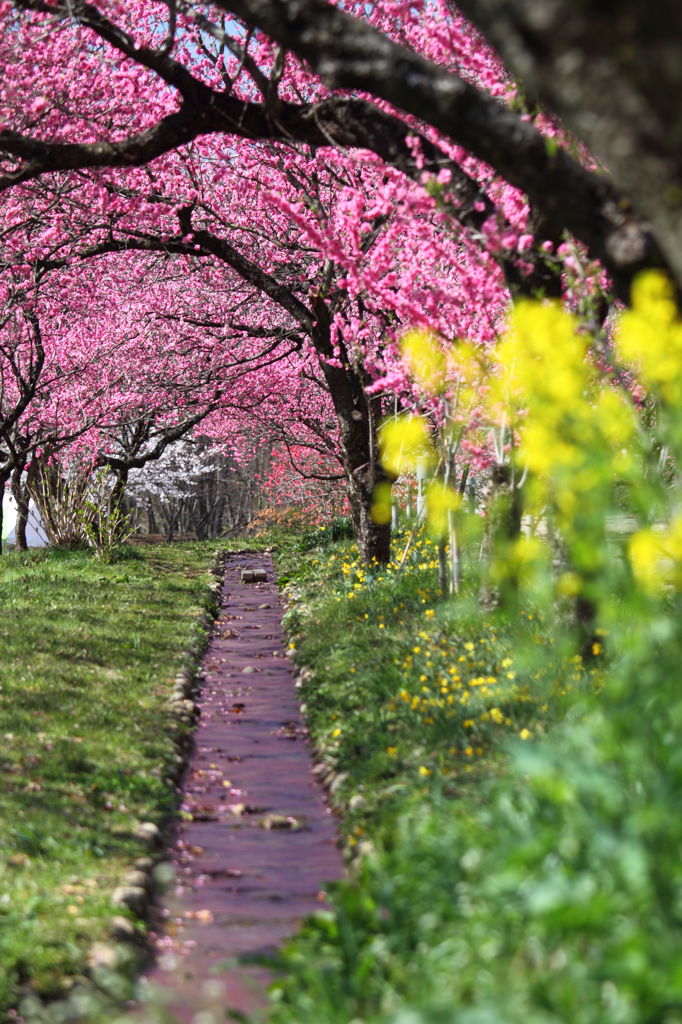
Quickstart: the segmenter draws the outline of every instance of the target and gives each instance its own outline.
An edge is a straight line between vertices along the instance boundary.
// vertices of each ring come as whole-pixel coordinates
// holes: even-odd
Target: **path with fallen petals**
[[[296,929],[303,916],[324,905],[323,883],[342,875],[343,867],[332,816],[311,771],[311,759],[281,625],[282,606],[269,555],[242,553],[228,555],[221,595],[221,610],[205,657],[196,744],[183,789],[182,818],[175,851],[176,880],[164,906],[165,932],[158,941],[158,964],[145,978],[143,988],[161,989],[166,1007],[182,1024],[204,1024],[226,1020],[225,1007],[244,1013],[258,1013],[266,1003],[265,988],[269,979],[266,968],[236,964],[237,958],[271,951]],[[241,583],[241,570],[266,569],[267,583]]]

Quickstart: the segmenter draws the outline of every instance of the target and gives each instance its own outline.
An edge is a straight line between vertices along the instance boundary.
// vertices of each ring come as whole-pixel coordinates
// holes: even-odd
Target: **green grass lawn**
[[[211,602],[209,571],[216,545],[195,543],[131,548],[112,566],[97,561],[87,552],[47,551],[4,555],[0,560],[0,772],[0,1020],[27,991],[48,999],[59,995],[82,974],[92,943],[110,939],[112,915],[122,912],[111,905],[112,891],[148,848],[135,832],[140,822],[164,823],[174,806],[175,793],[167,778],[175,756],[173,741],[179,726],[166,707],[175,673],[186,663],[186,651],[200,642],[198,619]]]

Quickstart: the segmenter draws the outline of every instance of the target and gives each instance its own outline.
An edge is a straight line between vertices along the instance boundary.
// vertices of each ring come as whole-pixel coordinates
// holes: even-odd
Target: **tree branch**
[[[323,0],[213,0],[216,6],[243,19],[250,27],[257,27],[308,63],[330,89],[354,89],[370,93],[432,125],[492,167],[509,182],[523,190],[543,214],[552,232],[566,229],[587,246],[592,256],[600,260],[612,275],[617,295],[627,302],[633,277],[644,267],[662,267],[673,272],[647,224],[638,219],[607,177],[586,170],[564,151],[551,145],[531,124],[523,121],[504,105],[453,74],[392,41],[371,26]]]

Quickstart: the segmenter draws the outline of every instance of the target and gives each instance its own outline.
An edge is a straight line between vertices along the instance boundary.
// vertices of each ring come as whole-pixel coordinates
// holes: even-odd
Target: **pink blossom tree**
[[[577,160],[564,146],[565,137],[548,117],[530,117],[497,59],[474,28],[446,3],[333,6],[316,0],[303,7],[292,0],[240,0],[211,3],[17,0],[0,4],[0,48],[9,70],[0,93],[0,177],[16,258],[42,269],[85,265],[128,267],[145,260],[164,262],[166,278],[187,282],[176,324],[195,322],[241,345],[271,339],[273,361],[285,350],[294,383],[313,359],[333,409],[356,532],[365,558],[387,559],[390,530],[370,517],[371,495],[384,476],[377,459],[376,428],[387,401],[370,386],[376,377],[394,377],[394,391],[408,387],[395,349],[402,331],[414,324],[428,328],[447,343],[463,335],[484,346],[493,339],[510,291],[562,293],[560,243],[567,230],[610,271],[615,293],[626,300],[631,280],[640,267],[669,265],[650,229],[626,209],[616,187],[579,152]],[[262,348],[239,358],[252,395],[267,391],[267,374],[273,372]],[[237,410],[244,406],[232,365],[220,398]],[[233,297],[208,318],[200,308],[208,291]]]

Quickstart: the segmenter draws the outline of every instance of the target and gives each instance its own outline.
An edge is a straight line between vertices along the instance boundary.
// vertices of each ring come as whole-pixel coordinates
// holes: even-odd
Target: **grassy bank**
[[[386,1020],[404,1006],[421,1005],[442,983],[431,957],[450,929],[457,857],[452,831],[480,812],[487,787],[508,772],[508,750],[545,734],[564,713],[569,688],[574,694],[592,685],[580,662],[561,655],[538,610],[525,607],[513,621],[481,613],[473,594],[445,602],[437,591],[437,552],[426,536],[416,540],[404,565],[372,570],[359,564],[351,542],[325,544],[303,556],[295,550],[281,552],[278,563],[292,603],[286,619],[292,649],[302,669],[303,697],[321,774],[330,787],[330,799],[341,817],[342,838],[351,869],[351,883],[333,886],[333,912],[319,914],[292,944],[282,963],[288,976],[276,990],[282,1004],[275,1019],[286,1021]]]
[[[681,1021],[682,987],[678,955],[681,827],[675,811],[680,771],[675,728],[680,705],[673,666],[680,648],[678,609],[669,609],[657,619],[613,617],[609,664],[596,644],[596,664],[587,672],[568,644],[563,651],[550,616],[528,606],[511,620],[482,615],[473,600],[438,601],[434,549],[422,541],[403,570],[366,571],[356,563],[350,546],[336,544],[279,558],[294,603],[288,617],[292,645],[304,670],[303,694],[321,767],[331,787],[351,865],[350,880],[331,887],[331,910],[317,913],[288,947],[281,960],[283,977],[273,990],[276,1024],[443,1024],[605,1022]]]
[[[523,609],[515,622],[481,615],[475,602],[464,595],[459,602],[443,601],[438,593],[436,551],[425,537],[417,541],[403,569],[371,570],[359,563],[350,544],[336,544],[310,553],[303,563],[298,554],[281,556],[280,565],[293,603],[287,619],[293,650],[304,671],[306,709],[315,743],[334,782],[333,799],[339,808],[362,811],[361,819],[390,817],[416,786],[440,784],[455,791],[499,769],[499,742],[507,737],[526,739],[546,731],[566,689],[584,679],[581,667],[558,657],[554,642],[534,609]]]
[[[2,657],[0,664],[0,765],[3,781],[0,802],[0,1019],[11,1019],[10,1008],[29,992],[48,999],[62,994],[86,969],[94,944],[112,941],[112,915],[122,913],[135,922],[134,914],[112,907],[112,893],[148,847],[136,831],[141,822],[163,823],[173,806],[174,790],[167,780],[176,756],[173,741],[179,726],[166,707],[174,675],[183,665],[186,650],[201,643],[198,620],[210,601],[209,570],[216,544],[183,544],[131,549],[114,565],[101,564],[85,552],[48,551],[5,555],[0,560],[0,626]]]

